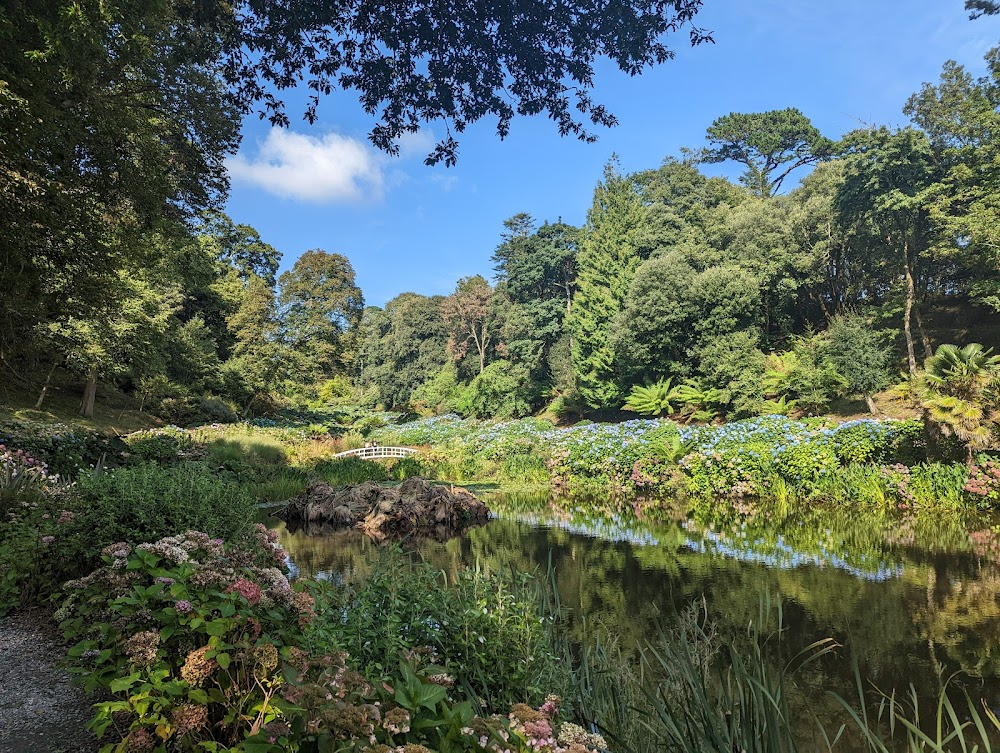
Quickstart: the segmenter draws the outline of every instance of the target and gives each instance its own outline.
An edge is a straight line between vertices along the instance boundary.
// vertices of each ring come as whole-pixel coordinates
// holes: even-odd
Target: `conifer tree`
[[[614,320],[621,310],[636,270],[642,260],[638,250],[637,237],[645,219],[645,211],[634,181],[621,173],[614,157],[605,168],[603,181],[597,185],[578,259],[577,290],[574,297],[570,324],[573,340],[573,359],[580,395],[585,403],[592,408],[618,407],[622,401],[622,391],[619,382],[611,333]]]

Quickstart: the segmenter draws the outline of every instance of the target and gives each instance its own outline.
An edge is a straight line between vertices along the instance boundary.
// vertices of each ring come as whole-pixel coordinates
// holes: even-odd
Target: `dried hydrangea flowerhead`
[[[214,658],[206,658],[206,653],[212,649],[208,645],[189,652],[180,671],[182,679],[193,687],[198,687],[213,674],[218,665]]]
[[[266,674],[272,673],[277,666],[279,657],[277,647],[271,643],[264,643],[254,647],[253,652],[255,664]]]
[[[256,584],[244,578],[239,578],[231,584],[226,590],[229,593],[239,593],[252,605],[259,603],[263,594],[262,589]]]
[[[383,728],[391,734],[403,734],[410,731],[410,716],[407,710],[400,707],[396,707],[387,711],[384,716],[382,724]]]
[[[188,704],[181,705],[174,710],[171,715],[171,720],[176,728],[176,736],[182,737],[193,731],[200,729],[206,726],[208,722],[208,710],[206,706],[197,704]]]
[[[154,750],[157,742],[148,730],[138,727],[131,730],[124,741],[124,750],[128,753],[149,753]]]
[[[155,663],[160,642],[160,633],[154,629],[137,633],[128,638],[125,643],[125,652],[134,665],[140,667],[148,667]]]

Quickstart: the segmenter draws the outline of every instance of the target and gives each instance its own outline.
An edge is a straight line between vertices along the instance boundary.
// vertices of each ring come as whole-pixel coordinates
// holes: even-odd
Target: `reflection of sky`
[[[818,553],[798,552],[779,535],[775,542],[764,544],[767,550],[753,547],[764,542],[733,541],[714,531],[685,536],[684,545],[694,552],[711,556],[719,556],[745,562],[760,564],[773,569],[785,570],[808,566],[835,569],[867,581],[879,582],[901,577],[903,566],[859,555],[848,560],[844,554],[831,551],[821,545]],[[506,513],[497,516],[537,528],[557,529],[573,534],[618,543],[628,543],[635,546],[659,546],[662,542],[651,531],[633,523],[627,516],[588,517],[575,510],[573,516],[565,517],[528,512]]]
[[[638,527],[629,526],[626,521],[616,514],[607,518],[601,517],[587,518],[575,515],[571,519],[533,513],[521,512],[522,513],[503,514],[498,517],[538,528],[560,529],[569,533],[616,543],[623,542],[638,546],[658,546],[660,541],[651,531]]]
[[[781,536],[777,536],[777,541],[769,545],[769,552],[757,551],[749,546],[750,542],[745,545],[726,540],[718,533],[711,531],[705,531],[700,540],[689,537],[686,542],[687,546],[699,553],[713,554],[748,562],[758,563],[774,569],[792,569],[804,566],[828,567],[846,572],[859,579],[878,582],[900,577],[903,571],[902,565],[882,562],[861,556],[855,559],[861,560],[861,565],[849,563],[843,555],[832,552],[821,546],[818,554],[803,553],[795,550],[785,542]]]

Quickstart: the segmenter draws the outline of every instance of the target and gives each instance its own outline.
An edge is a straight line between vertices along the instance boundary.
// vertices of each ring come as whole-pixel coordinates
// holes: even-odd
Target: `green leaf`
[[[119,693],[131,688],[140,677],[138,673],[134,673],[126,677],[113,680],[110,684],[110,690],[114,693]]]

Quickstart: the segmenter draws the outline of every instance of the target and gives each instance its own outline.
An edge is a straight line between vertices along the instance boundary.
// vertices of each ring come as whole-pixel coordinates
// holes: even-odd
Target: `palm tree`
[[[1000,356],[991,355],[993,351],[976,342],[962,347],[949,344],[941,345],[925,365],[925,370],[917,379],[917,395],[927,421],[933,425],[945,436],[953,436],[966,445],[967,461],[971,464],[976,451],[989,447],[993,440],[997,409],[997,387],[1000,380]]]

